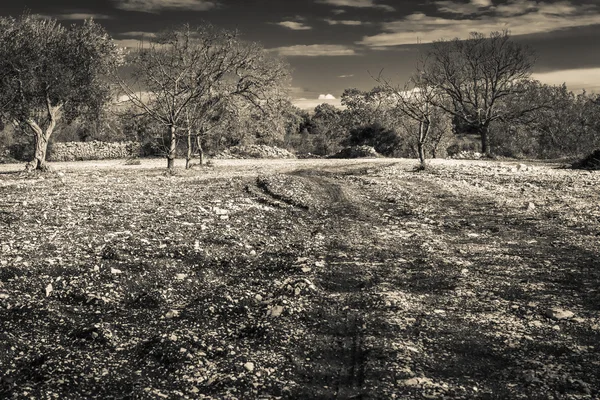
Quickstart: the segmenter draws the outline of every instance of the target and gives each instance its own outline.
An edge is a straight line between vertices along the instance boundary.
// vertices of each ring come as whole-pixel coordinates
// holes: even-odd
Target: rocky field
[[[53,164],[54,172],[40,175],[22,172],[23,165],[1,165],[0,178],[0,398],[63,399],[333,399],[597,399],[600,392],[600,172],[575,171],[548,164],[524,164],[490,161],[435,161],[427,171],[414,172],[415,160],[218,160],[209,168],[169,173],[162,168],[164,160],[142,160],[141,165],[125,165],[123,161]]]

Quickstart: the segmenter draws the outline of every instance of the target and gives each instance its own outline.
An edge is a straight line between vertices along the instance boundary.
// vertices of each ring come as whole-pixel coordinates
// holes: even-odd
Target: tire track
[[[369,291],[374,281],[368,258],[368,244],[370,240],[370,226],[369,221],[373,221],[373,215],[369,214],[362,200],[346,187],[336,174],[313,171],[297,171],[292,175],[302,182],[302,186],[310,188],[310,194],[320,207],[308,209],[306,216],[314,225],[315,231],[320,231],[325,238],[324,255],[325,267],[316,274],[315,282],[323,289],[306,320],[310,328],[304,341],[296,351],[296,370],[293,375],[302,377],[298,387],[289,398],[358,399],[369,398],[365,382],[368,373],[368,352],[365,348],[365,332],[369,324]]]

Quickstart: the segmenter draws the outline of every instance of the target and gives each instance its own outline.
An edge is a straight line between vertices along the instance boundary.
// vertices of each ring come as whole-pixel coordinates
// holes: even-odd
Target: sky
[[[508,29],[514,39],[532,48],[537,58],[532,77],[548,84],[566,84],[570,90],[600,93],[600,0],[85,0],[0,0],[0,15],[17,16],[25,12],[55,18],[66,24],[73,23],[92,17],[104,27],[120,45],[136,47],[139,38],[149,38],[158,31],[186,22],[195,25],[207,22],[222,28],[240,31],[243,39],[261,43],[265,48],[286,58],[292,69],[291,95],[295,104],[308,110],[323,102],[339,105],[340,97],[345,88],[370,89],[377,85],[373,78],[381,73],[390,81],[402,85],[415,70],[419,56],[425,52],[429,43],[442,39],[465,38],[473,31],[486,33]]]

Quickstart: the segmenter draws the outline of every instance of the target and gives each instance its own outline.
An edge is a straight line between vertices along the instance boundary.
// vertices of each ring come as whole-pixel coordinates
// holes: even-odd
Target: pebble
[[[253,372],[255,368],[254,363],[250,362],[248,362],[244,364],[244,368],[249,372]]]
[[[411,387],[420,386],[429,386],[433,385],[433,381],[431,379],[424,377],[415,377],[417,378],[412,378],[404,380],[403,383],[406,386],[413,386]]]
[[[570,311],[561,308],[555,307],[551,308],[546,311],[546,316],[552,319],[557,320],[569,319],[574,317],[574,313]]]
[[[280,317],[284,310],[283,306],[275,305],[277,306],[273,306],[268,312],[267,315],[273,318]]]
[[[535,321],[531,321],[529,324],[529,325],[537,328],[541,328],[543,325],[544,324],[540,321],[536,320]]]

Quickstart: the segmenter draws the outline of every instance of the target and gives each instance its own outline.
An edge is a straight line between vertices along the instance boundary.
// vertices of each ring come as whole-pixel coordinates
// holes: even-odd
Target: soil
[[[415,160],[355,160],[219,160],[207,169],[164,171],[164,160],[142,160],[140,165],[126,165],[125,161],[53,163],[53,173],[37,174],[22,172],[23,165],[0,165],[0,398],[62,398],[137,399],[141,398],[238,399],[300,398],[345,399],[592,399],[600,397],[600,173],[560,169],[557,165],[490,161],[434,160],[426,171],[414,172]]]

